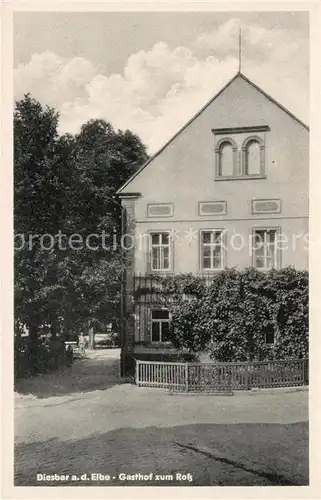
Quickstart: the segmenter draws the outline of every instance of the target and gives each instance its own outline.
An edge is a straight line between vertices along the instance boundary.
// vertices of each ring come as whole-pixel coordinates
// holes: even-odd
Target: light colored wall
[[[177,273],[186,272],[200,272],[200,238],[199,233],[201,229],[226,229],[225,239],[226,243],[226,266],[242,268],[252,266],[252,259],[250,245],[250,236],[254,227],[280,228],[283,238],[280,243],[281,253],[281,266],[285,267],[290,265],[300,269],[308,269],[308,256],[306,234],[308,230],[308,219],[276,219],[266,218],[259,220],[244,220],[235,222],[230,220],[220,221],[204,221],[191,224],[187,222],[177,222],[169,223],[160,222],[156,223],[136,224],[136,242],[134,271],[138,274],[145,274],[148,270],[148,238],[143,236],[152,230],[174,230],[179,230],[178,236],[173,241],[173,272]],[[188,232],[191,227],[195,235],[189,239]]]
[[[222,94],[125,188],[123,192],[139,192],[143,195],[135,201],[136,234],[157,228],[164,229],[178,228],[183,231],[190,225],[198,231],[201,228],[226,228],[229,234],[236,232],[249,233],[254,226],[280,226],[282,231],[291,235],[308,231],[307,221],[308,213],[308,171],[309,167],[308,150],[308,131],[301,125],[239,76]],[[266,179],[215,181],[214,174],[214,137],[211,129],[216,128],[253,126],[268,125],[271,130],[265,133],[266,153]],[[181,246],[175,245],[175,272],[186,271],[194,272],[198,270],[198,241],[192,241]],[[281,198],[282,213],[269,216],[255,215],[251,214],[251,201],[255,198]],[[222,216],[203,217],[198,215],[198,201],[227,200],[227,214]],[[174,202],[174,217],[155,220],[147,218],[146,209],[147,203]],[[294,265],[299,268],[307,268],[307,253],[298,244],[298,248],[287,251],[282,260],[283,265]],[[246,250],[242,252],[229,252],[227,265],[243,267],[251,264]],[[135,272],[146,272],[146,255],[142,249],[136,248],[135,259]]]

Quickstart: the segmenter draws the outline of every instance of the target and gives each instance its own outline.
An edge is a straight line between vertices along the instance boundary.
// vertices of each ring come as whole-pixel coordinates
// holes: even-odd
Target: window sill
[[[162,270],[158,269],[159,270],[151,270],[147,272],[147,275],[164,275],[173,274],[173,270],[171,269],[166,270]]]
[[[171,341],[151,341],[150,344],[152,346],[162,348],[162,347],[166,347],[173,346]]]
[[[266,179],[266,175],[258,175],[248,176],[240,175],[238,176],[217,176],[215,177],[215,181],[226,181],[245,180],[251,180]]]
[[[268,273],[272,271],[278,271],[282,268],[279,267],[267,268],[258,268],[254,266],[253,266],[255,270],[263,273]]]
[[[133,350],[134,354],[139,355],[145,355],[147,354],[159,356],[174,355],[178,355],[186,351],[175,348],[172,343],[166,344],[158,344],[149,342],[144,345],[135,344]]]
[[[201,276],[205,276],[206,277],[208,275],[219,273],[225,270],[225,268],[219,268],[215,269],[201,269],[199,272]]]

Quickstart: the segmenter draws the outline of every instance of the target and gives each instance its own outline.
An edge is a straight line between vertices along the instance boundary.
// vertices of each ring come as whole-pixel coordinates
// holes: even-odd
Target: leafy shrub
[[[268,273],[263,273],[251,268],[240,271],[233,269],[227,269],[217,274],[209,287],[194,287],[197,291],[187,299],[177,293],[178,300],[168,304],[171,311],[171,338],[175,347],[188,349],[190,353],[206,350],[210,353],[210,357],[219,361],[235,361],[301,358],[308,356],[308,272],[298,271],[290,267],[279,271],[274,270]],[[274,344],[268,345],[265,338],[269,335],[274,336]],[[182,275],[179,279],[180,290],[184,289]],[[191,283],[189,274],[186,282]]]
[[[72,362],[72,352],[71,355],[66,351],[64,344],[61,340],[43,341],[39,339],[32,341],[27,337],[15,337],[14,352],[14,369],[15,379],[41,374],[57,369],[61,366],[70,365]]]

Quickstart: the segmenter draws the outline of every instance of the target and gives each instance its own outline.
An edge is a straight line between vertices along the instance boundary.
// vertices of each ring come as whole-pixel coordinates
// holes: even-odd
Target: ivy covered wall
[[[308,356],[308,272],[289,267],[278,271],[274,270],[268,273],[262,273],[252,268],[243,270],[227,269],[217,274],[212,283],[207,287],[204,279],[187,274],[156,278],[161,282],[163,299],[174,296],[175,300],[168,301],[171,318],[170,330],[172,341],[175,347],[193,352],[208,352],[211,359],[224,362],[235,361],[302,358]]]

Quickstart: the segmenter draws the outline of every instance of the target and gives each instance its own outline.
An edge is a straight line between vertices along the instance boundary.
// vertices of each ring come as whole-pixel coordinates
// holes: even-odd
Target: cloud
[[[56,107],[60,114],[60,132],[77,133],[84,122],[92,118],[103,118],[111,122],[114,127],[134,130],[149,147],[150,152],[154,152],[207,102],[237,70],[237,36],[240,24],[239,19],[231,19],[216,30],[201,34],[190,47],[171,48],[164,42],[157,43],[149,50],[141,50],[129,57],[121,74],[107,74],[105,68],[80,57],[67,60],[51,52],[35,53],[27,64],[18,66],[15,70],[15,93],[18,100],[28,91],[41,102]],[[246,74],[301,118],[306,119],[308,106],[308,70],[307,66],[308,44],[297,32],[285,31],[278,27],[270,31],[258,25],[242,25],[243,68]]]
[[[43,103],[59,107],[64,103],[82,95],[86,97],[84,86],[92,80],[96,74],[102,70],[101,66],[94,65],[89,61],[80,57],[76,57],[70,60],[64,59],[49,51],[38,54],[33,54],[30,60],[27,64],[21,64],[14,70],[15,98],[20,99],[25,93],[29,92],[36,98]]]

